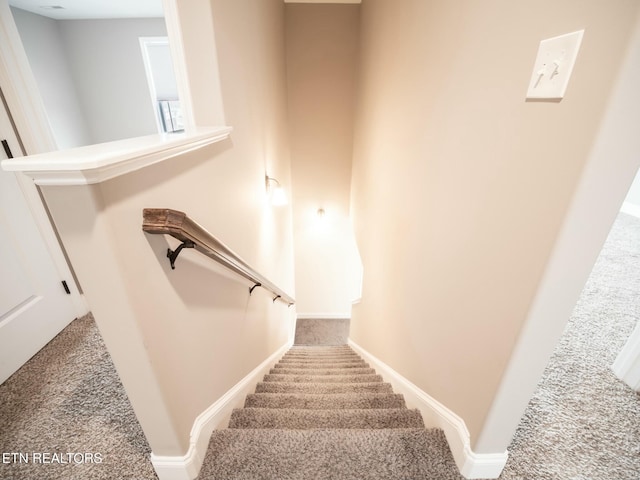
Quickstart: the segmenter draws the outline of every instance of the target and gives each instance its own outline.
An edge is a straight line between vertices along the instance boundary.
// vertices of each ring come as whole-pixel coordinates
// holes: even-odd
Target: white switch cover
[[[563,99],[583,36],[584,30],[574,32],[541,41],[534,66],[533,72],[527,93],[527,99]]]

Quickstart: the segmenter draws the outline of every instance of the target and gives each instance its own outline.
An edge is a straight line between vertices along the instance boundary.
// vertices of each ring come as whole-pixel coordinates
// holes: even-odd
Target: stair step
[[[353,352],[346,352],[342,353],[285,353],[282,357],[295,358],[309,358],[311,359],[316,358],[320,359],[325,358],[360,358],[359,355]]]
[[[293,346],[255,387],[255,393],[246,396],[244,408],[233,409],[228,429],[214,432],[203,468],[198,476],[199,480],[229,479],[299,480],[304,478],[323,479],[368,480],[394,478],[461,480],[453,461],[443,465],[430,460],[429,450],[439,449],[450,455],[446,441],[441,431],[427,431],[418,409],[408,409],[403,396],[393,393],[391,384],[383,382],[382,377],[348,346]]]
[[[329,395],[325,394],[311,394],[289,393],[278,394],[272,393],[251,393],[245,400],[244,406],[252,408],[301,408],[318,409],[341,408],[357,409],[374,408],[407,408],[402,395],[394,393],[338,393]]]
[[[292,363],[325,363],[329,364],[336,363],[353,363],[364,362],[363,358],[355,357],[329,357],[317,358],[313,359],[306,357],[282,357],[279,362]]]
[[[299,383],[323,383],[327,382],[334,383],[361,383],[382,382],[382,377],[376,374],[354,375],[288,375],[266,374],[263,379],[264,382],[276,382]]]
[[[442,430],[411,429],[373,430],[263,430],[228,429],[214,432],[208,448],[207,459],[198,477],[199,480],[223,479],[228,480],[264,480],[268,479],[289,480],[309,479],[320,480],[368,480],[401,479],[424,480],[430,479],[447,480],[463,480],[457,470]]]
[[[354,353],[354,350],[350,346],[346,345],[329,345],[325,346],[315,345],[294,345],[289,349],[288,353],[326,353],[345,352]]]
[[[288,354],[301,354],[324,355],[347,354],[357,354],[354,350],[349,347],[341,348],[324,348],[316,346],[310,346],[302,348],[303,347],[293,348],[286,352]]]
[[[294,362],[286,362],[284,363],[279,363],[273,366],[275,369],[279,369],[283,368],[288,369],[336,369],[359,368],[370,368],[369,364],[364,362],[340,363],[322,363],[308,362],[304,363]]]
[[[258,393],[250,394],[246,397],[244,406],[254,408],[275,408],[320,409],[337,408],[352,409],[406,408],[404,397],[400,394],[368,393],[316,394],[287,394]]]
[[[315,351],[310,350],[306,351],[288,351],[283,355],[290,356],[297,356],[301,357],[306,356],[316,358],[326,357],[347,356],[357,356],[359,355],[352,350],[332,351]]]
[[[310,353],[306,354],[300,353],[287,353],[282,356],[285,358],[313,359],[320,359],[343,358],[361,358],[360,356],[354,353],[343,353],[321,354],[314,354]]]
[[[268,429],[311,429],[315,428],[334,429],[356,429],[425,428],[420,411],[403,408],[395,409],[293,409],[285,408],[281,409],[265,408],[245,408],[241,409],[234,409],[229,424],[229,428]]]
[[[309,368],[307,369],[285,368],[272,368],[269,373],[279,375],[352,375],[371,374],[375,374],[375,370],[371,368],[355,368],[341,369],[337,368],[329,369],[319,368],[313,369]]]
[[[315,384],[301,383],[279,382],[259,382],[256,387],[255,393],[292,393],[315,394],[355,393],[393,393],[392,386],[388,383],[379,382],[367,383],[331,383]]]
[[[307,364],[360,364],[365,363],[364,360],[357,358],[349,359],[345,358],[333,359],[318,359],[316,360],[306,359],[284,358],[284,357],[279,360],[280,364],[290,363]]]

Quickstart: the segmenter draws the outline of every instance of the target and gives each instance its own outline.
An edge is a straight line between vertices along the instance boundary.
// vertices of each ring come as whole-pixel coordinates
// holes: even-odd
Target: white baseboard
[[[196,418],[191,430],[189,451],[183,456],[164,456],[151,454],[151,461],[160,480],[192,480],[196,478],[203,463],[211,435],[215,429],[226,427],[233,409],[242,407],[246,396],[255,390],[255,386],[285,352],[292,346],[288,342],[263,362]]]
[[[629,202],[624,202],[620,210],[621,212],[640,218],[640,205],[636,205]]]
[[[462,475],[468,479],[489,479],[498,478],[506,463],[508,456],[508,452],[501,452],[489,454],[479,454],[472,451],[470,444],[470,435],[463,419],[420,389],[383,362],[368,352],[351,340],[349,340],[349,345],[368,362],[382,375],[385,380],[393,386],[395,392],[403,394],[409,407],[419,409],[424,419],[426,425],[441,428],[444,432],[456,463]]]
[[[614,374],[621,380],[634,390],[640,393],[640,324],[638,324],[619,353],[612,367]]]

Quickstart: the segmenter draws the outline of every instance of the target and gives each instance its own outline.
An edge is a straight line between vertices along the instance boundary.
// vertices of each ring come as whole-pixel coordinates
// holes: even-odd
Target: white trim
[[[183,133],[159,134],[76,148],[8,160],[4,160],[1,164],[3,169],[10,171],[21,171],[33,179],[37,185],[82,185],[99,183],[137,170],[228,138],[232,127],[194,128],[192,131]]]
[[[176,83],[183,113],[183,121],[187,130],[196,126],[193,110],[192,96],[188,74],[187,64],[184,52],[184,45],[179,13],[177,4],[177,0],[163,0],[162,2],[170,50],[176,79]]]
[[[624,346],[618,355],[612,367],[614,374],[628,385],[634,390],[640,392],[640,323],[637,325]]]
[[[171,54],[185,129],[201,125],[226,125],[222,94],[214,25],[210,2],[183,2],[179,0],[162,0]],[[196,60],[192,57],[189,63],[185,54],[190,48],[193,53],[201,50],[206,45],[207,56]],[[198,102],[193,101],[194,94],[198,94]]]
[[[470,435],[464,420],[383,362],[349,339],[349,345],[381,374],[385,380],[393,386],[394,391],[403,395],[409,407],[419,409],[425,421],[425,425],[441,428],[444,432],[457,466],[463,476],[468,479],[493,478],[498,478],[507,461],[508,452],[504,452],[479,454],[472,451],[470,444]]]
[[[164,456],[151,454],[151,461],[160,480],[193,480],[198,474],[204,461],[210,437],[215,429],[222,428],[227,424],[233,409],[242,406],[246,396],[254,391],[256,385],[285,352],[291,348],[292,343],[288,342],[269,357],[197,417],[194,422],[190,436],[190,445],[186,454],[182,456]]]
[[[638,205],[628,202],[625,201],[621,207],[620,212],[624,213],[640,218],[640,205]]]
[[[153,37],[139,37],[139,42],[148,85],[151,105],[155,116],[157,132],[162,133],[164,131],[158,107],[158,99],[157,92],[153,75],[153,69],[149,52],[149,47],[158,46],[165,46],[169,49],[169,40],[168,36],[161,37],[157,36]]]
[[[330,320],[334,319],[339,320],[348,320],[352,317],[350,313],[297,313],[297,319],[326,319]]]

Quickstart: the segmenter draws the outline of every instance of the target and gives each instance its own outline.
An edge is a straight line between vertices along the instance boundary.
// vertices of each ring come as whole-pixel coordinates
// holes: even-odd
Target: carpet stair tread
[[[307,345],[294,345],[289,349],[288,353],[297,353],[301,352],[320,353],[347,352],[354,353],[353,349],[347,345],[329,345],[325,346]]]
[[[319,358],[359,357],[359,355],[350,349],[349,351],[335,352],[315,352],[311,351],[301,352],[287,352],[282,356],[289,357],[296,357]]]
[[[263,429],[268,428],[291,429],[324,429],[335,428],[340,429],[423,428],[424,424],[420,411],[406,408],[392,409],[334,409],[326,410],[304,409],[243,408],[234,410],[230,418],[229,428]]]
[[[319,349],[315,347],[311,347],[303,349],[291,349],[284,354],[289,355],[313,355],[317,356],[326,355],[357,355],[357,353],[350,348],[342,349],[335,349],[329,350],[323,349]]]
[[[316,358],[327,357],[354,356],[358,356],[358,354],[351,350],[327,352],[326,351],[318,352],[310,351],[300,351],[294,352],[290,351],[284,354],[286,356],[307,356]]]
[[[313,369],[311,368],[307,369],[281,368],[272,368],[269,373],[279,375],[310,375],[314,376],[319,375],[360,375],[364,374],[375,375],[375,370],[372,368],[331,369],[317,368]]]
[[[243,408],[234,408],[227,428],[213,433],[205,461],[198,478],[202,480],[223,479],[227,480],[346,479],[370,480],[379,479],[461,479],[453,462],[445,462],[443,466],[431,458],[451,458],[447,443],[442,430],[426,430],[420,410],[407,408],[404,397],[393,392],[392,386],[349,347],[344,346],[293,346],[256,386],[255,393],[246,396]]]
[[[279,362],[279,364],[297,363],[298,364],[361,364],[366,363],[360,358],[351,358],[329,359],[309,359],[287,358],[283,357]]]
[[[388,383],[383,382],[357,383],[323,383],[321,384],[315,383],[267,382],[259,382],[256,387],[255,393],[299,393],[322,394],[345,393],[392,393],[392,386]]]
[[[300,480],[304,479],[325,480],[376,480],[399,479],[424,480],[430,479],[447,480],[463,480],[456,468],[443,432],[437,429],[429,430],[422,428],[417,429],[341,430],[257,430],[229,429],[217,431],[212,435],[207,454],[207,459],[198,477],[199,480]]]
[[[275,369],[285,368],[306,369],[315,369],[319,368],[324,369],[338,369],[361,368],[370,368],[369,364],[363,361],[361,362],[339,363],[327,363],[305,362],[280,362],[274,365]]]
[[[345,353],[350,354],[354,354],[356,353],[351,347],[347,346],[337,346],[326,348],[321,347],[317,346],[293,346],[285,353],[290,354],[313,354],[317,355],[326,354],[341,354]]]
[[[352,358],[361,358],[355,353],[330,353],[323,354],[301,353],[292,354],[290,353],[283,354],[283,358],[289,358],[312,359],[332,359],[343,358],[347,359]]]
[[[263,379],[264,382],[277,382],[300,383],[323,383],[327,382],[332,383],[361,383],[382,382],[382,376],[374,374],[352,375],[288,375],[266,374]]]
[[[285,357],[310,358],[341,358],[358,357],[358,354],[351,350],[346,351],[322,352],[304,351],[292,352],[290,351],[284,354]]]
[[[333,408],[356,409],[406,408],[406,404],[403,396],[399,394],[373,393],[348,393],[326,394],[290,394],[256,393],[247,395],[244,406],[256,408],[291,408],[324,409]]]

